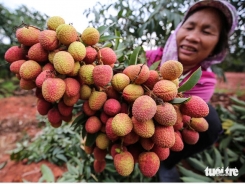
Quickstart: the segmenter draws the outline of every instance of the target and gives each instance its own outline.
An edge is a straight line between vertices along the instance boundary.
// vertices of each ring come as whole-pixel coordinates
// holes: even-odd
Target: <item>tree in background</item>
[[[120,31],[121,34],[126,43],[128,48],[131,49],[135,47],[135,45],[141,45],[149,49],[155,48],[159,46],[164,46],[167,39],[171,33],[182,19],[184,13],[190,5],[196,1],[184,0],[144,0],[140,1],[134,0],[118,0],[113,2],[110,4],[101,4],[99,1],[93,8],[85,10],[84,13],[89,20],[90,25],[97,27],[101,25],[107,25],[115,23],[111,28],[112,33],[115,30]],[[240,72],[245,71],[245,26],[245,5],[243,1],[231,0],[230,2],[237,8],[239,17],[239,25],[233,36],[231,38],[231,45],[230,53],[225,62],[219,65],[224,71],[235,71]]]
[[[35,10],[30,10],[25,6],[23,5],[13,11],[8,10],[3,4],[0,4],[0,70],[1,68],[0,78],[3,77],[9,77],[11,73],[9,71],[9,63],[7,63],[4,59],[4,55],[7,49],[14,45],[17,45],[17,41],[15,35],[15,31],[17,27],[23,23],[25,23],[29,25],[34,25],[39,28],[44,28],[46,21],[46,20],[48,16],[46,14],[42,14],[39,12]]]

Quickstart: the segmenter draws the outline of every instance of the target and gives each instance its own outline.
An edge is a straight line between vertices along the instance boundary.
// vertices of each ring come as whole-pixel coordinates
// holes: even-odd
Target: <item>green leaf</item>
[[[228,156],[227,151],[228,150],[224,149],[224,168],[227,168],[229,165],[229,160]]]
[[[80,174],[79,173],[78,169],[74,167],[74,166],[69,163],[65,164],[67,165],[67,168],[70,173],[76,175]]]
[[[213,164],[214,162],[209,153],[206,152],[208,151],[204,151],[204,155],[208,164],[207,166],[209,167],[213,167]]]
[[[245,114],[245,107],[237,106],[239,105],[232,105],[232,108],[237,112],[243,114]]]
[[[66,157],[62,154],[57,154],[56,157],[65,162],[67,162],[68,161]]]
[[[232,136],[229,136],[225,138],[221,140],[221,141],[219,145],[219,149],[223,149],[227,148],[230,143],[232,139]]]
[[[104,42],[109,40],[116,39],[120,38],[120,37],[112,35],[108,35],[106,36],[101,36],[99,42]]]
[[[229,99],[233,102],[238,105],[243,106],[245,107],[245,101],[241,100],[236,97],[232,96],[230,96]]]
[[[208,182],[200,179],[198,179],[191,177],[180,177],[180,179],[184,182],[194,182],[201,183]]]
[[[150,67],[149,69],[152,70],[156,70],[158,67],[161,61],[161,60],[154,62]]]
[[[114,23],[108,26],[101,26],[96,29],[99,31],[101,37],[107,30],[110,30],[108,29],[116,23]]]
[[[219,168],[217,167],[221,168],[223,165],[222,160],[222,156],[217,148],[214,147],[214,168]]]
[[[41,165],[41,169],[42,177],[39,179],[47,182],[55,182],[55,178],[52,171],[47,165],[43,164]]]
[[[202,71],[200,66],[196,71],[192,73],[192,74],[183,85],[178,88],[178,92],[184,92],[189,90],[193,88],[199,80],[202,74]]]
[[[140,46],[136,47],[133,51],[133,52],[130,57],[129,65],[136,65],[137,64],[138,56],[140,52],[143,48]]]
[[[191,157],[190,157],[186,159],[189,164],[194,168],[199,171],[202,172],[206,169],[207,165],[204,165],[203,162],[200,161],[195,158]]]
[[[244,132],[245,130],[245,126],[241,124],[236,123],[231,127],[228,129],[232,132],[239,131]]]
[[[185,168],[181,166],[178,166],[180,172],[185,176],[195,178],[196,180],[200,180],[206,182],[212,182],[213,180],[211,178],[204,176],[198,174],[193,172],[194,171],[188,170]]]
[[[190,98],[175,98],[169,102],[172,104],[181,104],[186,102],[189,101]]]
[[[87,135],[85,145],[88,146],[92,146],[94,144],[97,137],[98,133],[93,134],[87,133]]]

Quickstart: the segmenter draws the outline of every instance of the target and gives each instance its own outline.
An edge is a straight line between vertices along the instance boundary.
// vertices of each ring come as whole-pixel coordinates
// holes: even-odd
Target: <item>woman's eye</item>
[[[208,31],[203,31],[204,34],[210,34],[210,32]]]

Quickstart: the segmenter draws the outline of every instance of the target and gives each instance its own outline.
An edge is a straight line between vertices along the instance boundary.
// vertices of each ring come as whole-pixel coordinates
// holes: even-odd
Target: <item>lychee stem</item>
[[[16,31],[17,29],[22,27],[23,26],[27,28],[30,27],[32,27],[41,31],[43,30],[35,26],[29,25],[27,24],[22,21],[22,22],[19,26],[15,26],[13,30]]]
[[[140,67],[140,69],[138,73],[134,79],[133,78],[132,83],[136,82],[135,81],[135,79],[136,81],[141,72],[144,64],[143,63]]]

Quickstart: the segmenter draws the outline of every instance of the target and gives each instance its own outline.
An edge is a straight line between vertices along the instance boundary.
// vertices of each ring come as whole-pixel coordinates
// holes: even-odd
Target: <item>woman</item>
[[[147,51],[146,56],[148,59],[148,66],[161,59],[161,64],[168,60],[177,60],[183,64],[183,74],[180,78],[180,85],[184,83],[188,78],[200,65],[202,70],[202,75],[196,86],[189,91],[184,93],[185,96],[196,95],[202,97],[208,104],[212,96],[215,88],[216,80],[215,75],[211,70],[209,66],[222,62],[227,54],[228,48],[228,37],[234,32],[237,22],[236,10],[231,4],[226,1],[216,0],[204,0],[196,3],[189,8],[183,20],[177,27],[174,33],[168,39],[164,48],[160,48],[155,51]],[[159,171],[159,179],[163,182],[175,182],[180,181],[175,166],[181,160],[201,151],[210,146],[215,142],[222,131],[221,122],[214,108],[209,104],[210,114],[205,118],[209,124],[209,128],[206,132],[200,133],[200,138],[196,145],[189,145],[185,144],[184,149],[180,152],[171,152],[169,157],[164,161],[161,164]]]

